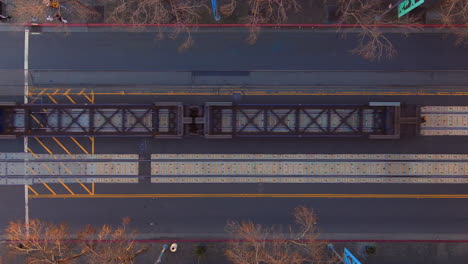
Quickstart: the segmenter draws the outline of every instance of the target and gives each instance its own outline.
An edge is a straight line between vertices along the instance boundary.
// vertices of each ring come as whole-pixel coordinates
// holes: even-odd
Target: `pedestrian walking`
[[[57,20],[63,23],[68,23],[68,21],[61,16],[62,15],[56,14],[56,16]]]
[[[0,15],[0,21],[3,22],[8,22],[10,19],[11,21],[11,18],[13,17],[9,16]]]

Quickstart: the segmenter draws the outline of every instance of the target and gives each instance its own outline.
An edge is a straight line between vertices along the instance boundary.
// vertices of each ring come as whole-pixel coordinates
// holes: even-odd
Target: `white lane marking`
[[[29,208],[28,191],[28,185],[24,185],[24,189],[25,197],[24,196],[25,202],[25,217],[26,231],[26,235],[29,236]]]
[[[28,74],[29,66],[29,31],[27,28],[25,31],[24,54],[24,102],[25,104],[28,103],[29,84],[28,79],[29,72]]]
[[[27,29],[25,30],[24,55],[24,104],[28,104],[29,84],[29,30]],[[29,190],[28,189],[28,185],[24,185],[25,201],[25,215],[26,233],[28,237],[29,235],[29,207],[28,194]],[[24,152],[27,153],[28,151],[28,139],[29,138],[25,137],[23,138],[24,142]],[[27,163],[28,158],[26,154],[26,160],[25,160]],[[25,176],[26,174],[26,169],[25,171]]]

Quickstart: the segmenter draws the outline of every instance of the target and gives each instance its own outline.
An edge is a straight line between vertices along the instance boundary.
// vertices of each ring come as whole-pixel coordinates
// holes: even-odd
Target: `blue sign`
[[[363,264],[346,248],[344,248],[344,263],[347,264]]]
[[[218,13],[217,0],[213,0],[211,1],[212,5],[212,9],[214,17],[214,18],[216,21],[220,21],[221,19],[220,15]]]

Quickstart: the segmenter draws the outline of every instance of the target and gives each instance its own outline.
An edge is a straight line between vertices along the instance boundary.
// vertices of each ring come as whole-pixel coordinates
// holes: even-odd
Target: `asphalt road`
[[[195,45],[185,52],[178,52],[179,41],[169,39],[157,40],[154,33],[103,32],[63,33],[47,33],[31,36],[30,69],[133,70],[149,71],[154,70],[267,70],[466,70],[467,66],[468,49],[454,46],[452,38],[443,34],[421,33],[413,34],[409,37],[393,34],[389,35],[400,55],[391,60],[384,60],[372,63],[351,54],[349,50],[353,48],[357,41],[356,35],[352,34],[342,39],[339,34],[301,31],[263,31],[256,45],[249,45],[245,43],[246,32],[205,32],[201,31],[193,33]]]
[[[29,69],[125,70],[142,71],[162,70],[166,71],[185,70],[353,70],[467,70],[468,49],[455,46],[451,37],[444,34],[426,33],[415,33],[407,37],[396,34],[389,34],[400,55],[390,60],[370,62],[353,55],[349,51],[357,41],[356,35],[351,34],[346,38],[341,38],[339,34],[301,31],[264,31],[256,45],[249,45],[244,42],[245,32],[193,32],[195,42],[194,46],[185,52],[179,52],[177,48],[178,42],[170,39],[156,40],[154,33],[134,32],[86,32],[60,33],[44,32],[38,35],[30,35]],[[0,46],[3,55],[0,64],[0,69],[23,69],[24,33],[1,31],[0,35],[2,39]]]
[[[323,33],[305,34],[297,32],[262,33],[258,44],[251,46],[244,43],[244,33],[235,32],[208,34],[203,32],[195,33],[195,46],[182,54],[177,51],[177,43],[169,39],[158,41],[152,33],[45,33],[31,36],[29,64],[30,69],[127,70],[344,70],[467,70],[468,49],[457,47],[443,35],[420,33],[407,37],[392,35],[400,55],[392,60],[371,63],[349,53],[356,40],[352,35],[343,40],[336,34]],[[210,199],[175,199],[82,199],[72,200],[52,199],[31,201],[31,216],[60,222],[65,221],[76,227],[86,224],[117,223],[122,216],[131,216],[137,228],[149,234],[209,237],[224,236],[223,228],[227,220],[249,218],[265,224],[286,224],[291,222],[290,211],[297,205],[311,206],[317,210],[324,233],[350,238],[349,233],[358,233],[362,238],[374,233],[382,237],[426,238],[440,233],[451,238],[467,234],[465,200],[355,199],[265,198],[241,199],[226,198]],[[152,141],[150,147],[154,153],[263,153],[364,153],[466,153],[466,143],[459,138],[442,138],[428,137],[395,141],[375,141],[348,139],[310,139],[299,141],[295,139],[211,141],[199,139]],[[466,193],[464,185],[310,185],[259,185],[170,185],[97,185],[98,191],[127,192],[132,191],[175,192],[230,192],[234,193],[261,192],[343,193],[348,192],[373,193]],[[22,217],[24,213],[24,195],[22,187],[0,187],[0,220],[0,228],[9,220]],[[0,32],[3,40],[0,47],[5,55],[0,62],[0,69],[23,69],[23,33]],[[97,152],[135,152],[141,139],[130,139],[118,144],[119,139],[98,139],[96,145]],[[466,97],[385,97],[385,99],[412,102],[466,105]],[[343,103],[348,100],[356,103],[379,99],[379,97],[313,97],[289,97],[283,100],[302,102]],[[1,151],[22,151],[21,141],[10,141],[0,146]],[[245,103],[260,102],[272,102],[278,98],[242,98]],[[160,99],[147,97],[145,101],[156,101]],[[140,102],[142,98],[123,98]],[[19,82],[16,89],[24,89]],[[203,100],[207,98],[195,98],[190,100]]]
[[[251,220],[264,224],[286,225],[292,223],[293,219],[290,214],[296,206],[302,205],[314,208],[319,216],[321,230],[327,238],[340,239],[364,239],[369,238],[392,239],[433,239],[437,236],[441,239],[455,239],[468,238],[468,227],[466,223],[468,212],[463,209],[467,201],[460,199],[344,199],[322,198],[216,198],[105,199],[34,199],[30,200],[31,216],[54,221],[65,221],[75,228],[88,224],[118,223],[122,217],[128,216],[132,218],[134,226],[147,238],[169,237],[188,238],[226,238],[224,228],[228,220]],[[440,185],[396,184],[392,185],[364,184],[316,184],[312,185],[296,184],[232,184],[226,185],[190,184],[169,185],[165,184],[153,185],[109,184],[96,186],[96,190],[101,193],[126,193],[138,190],[143,193],[386,193],[411,194],[428,193],[440,194],[453,193],[466,193],[466,187],[462,185]]]

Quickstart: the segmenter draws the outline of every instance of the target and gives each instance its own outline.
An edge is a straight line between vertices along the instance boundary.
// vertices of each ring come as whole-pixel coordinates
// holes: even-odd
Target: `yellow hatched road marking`
[[[67,96],[71,90],[72,89],[67,89],[65,93],[63,95]]]
[[[56,104],[58,104],[58,102],[54,99],[52,95],[48,94],[48,96],[51,100],[52,101]]]
[[[75,159],[75,156],[60,142],[56,137],[52,137],[55,142],[69,155],[74,159]]]
[[[38,157],[28,146],[27,150],[32,154],[34,158],[38,158]]]
[[[87,94],[83,94],[83,95],[90,103],[94,103],[94,98],[90,98]],[[93,94],[92,97],[94,97]]]
[[[60,179],[57,180],[67,189],[67,190],[71,195],[75,195],[75,194],[64,182]]]
[[[52,152],[39,138],[35,137],[36,141],[55,159],[57,159],[57,158]],[[67,153],[68,154],[72,156],[72,158],[75,158],[73,154],[71,154],[69,150],[59,141],[54,137],[53,136],[54,141],[62,147]],[[70,193],[74,195],[73,191],[59,178],[58,180]],[[60,162],[60,163],[66,171],[67,173],[71,175],[73,174],[71,170],[62,162]],[[54,174],[50,167],[43,163],[41,163],[41,167],[42,166],[48,170],[51,174]],[[83,184],[76,178],[77,182],[89,193],[91,194],[91,193],[87,187]],[[50,191],[55,195],[56,194],[46,183],[42,182],[46,187]],[[29,147],[28,150],[35,158],[39,158],[38,157]]]
[[[52,193],[52,195],[56,196],[57,194],[48,184],[44,182],[40,179],[39,179],[44,186]]]
[[[44,126],[33,114],[30,114],[30,115],[36,123],[40,125],[41,127],[45,127]]]
[[[30,185],[27,185],[29,190],[35,194],[35,195],[39,195],[39,193],[33,189]]]
[[[75,144],[86,154],[90,154],[89,153],[74,137],[70,137]]]
[[[66,98],[70,100],[73,104],[77,104],[76,103],[69,95],[65,95]]]
[[[46,146],[45,145],[39,138],[35,137],[34,137],[37,142],[51,155],[53,156],[51,157],[54,157],[55,160],[56,158],[52,151]]]
[[[52,94],[53,95],[55,95],[60,92],[60,89],[56,89]]]
[[[79,179],[76,179],[79,184],[90,194],[92,194],[90,195],[94,194],[94,191],[90,191]],[[91,186],[94,186],[94,182],[93,185]]]

